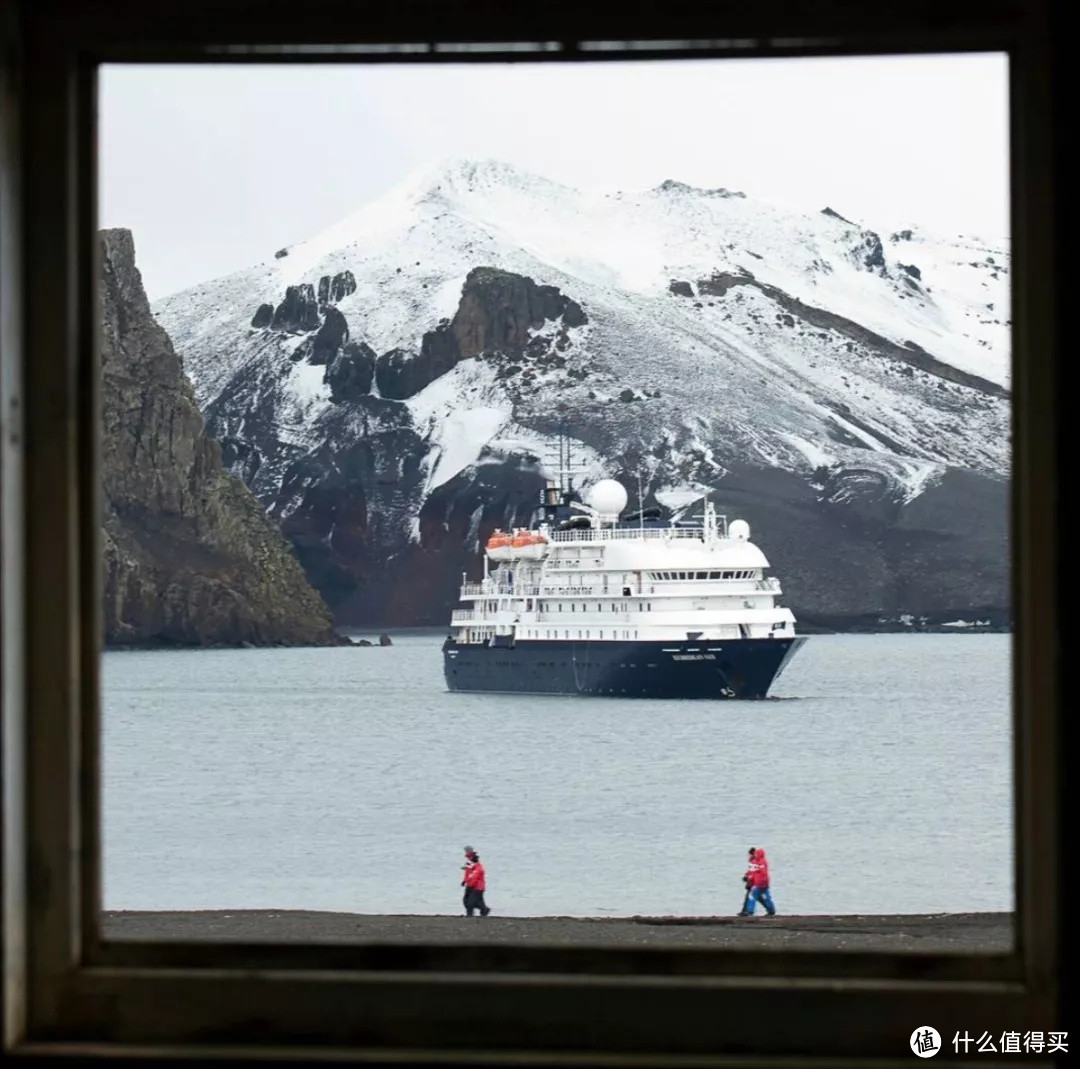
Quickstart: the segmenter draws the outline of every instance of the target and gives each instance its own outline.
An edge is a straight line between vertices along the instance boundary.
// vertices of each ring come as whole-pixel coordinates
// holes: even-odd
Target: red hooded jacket
[[[465,866],[464,877],[465,887],[479,891],[485,891],[486,887],[485,878],[485,872],[482,864],[478,857],[474,860],[470,860]]]
[[[757,849],[754,854],[747,871],[745,877],[751,887],[769,888],[769,880],[768,867],[764,849]]]

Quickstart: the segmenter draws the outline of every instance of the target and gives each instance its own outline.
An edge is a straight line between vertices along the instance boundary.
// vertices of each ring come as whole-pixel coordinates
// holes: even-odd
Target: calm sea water
[[[444,691],[439,633],[395,633],[392,648],[119,652],[105,654],[104,902],[107,909],[297,908],[365,912],[457,913],[462,844],[476,845],[488,870],[488,903],[502,915],[726,914],[740,908],[745,851],[752,845],[767,848],[777,909],[789,913],[889,913],[1012,909],[1010,655],[1007,635],[822,636],[810,638],[765,702],[712,702],[464,695]]]

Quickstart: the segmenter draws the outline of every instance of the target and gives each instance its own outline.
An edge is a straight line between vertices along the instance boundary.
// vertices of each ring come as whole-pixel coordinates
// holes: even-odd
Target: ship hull
[[[604,642],[530,640],[487,645],[459,644],[450,637],[443,644],[445,678],[449,690],[456,691],[662,698],[762,699],[804,641],[804,637],[682,642],[650,641]]]

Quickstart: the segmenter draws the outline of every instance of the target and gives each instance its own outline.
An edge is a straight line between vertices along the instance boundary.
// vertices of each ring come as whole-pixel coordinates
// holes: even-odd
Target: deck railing
[[[583,541],[638,540],[703,539],[704,533],[703,528],[577,528],[567,530],[553,531],[547,536],[551,541],[558,542]],[[718,532],[721,538],[725,537],[723,526]]]

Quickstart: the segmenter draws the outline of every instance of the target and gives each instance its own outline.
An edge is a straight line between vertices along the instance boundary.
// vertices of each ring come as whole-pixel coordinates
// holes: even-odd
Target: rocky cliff
[[[217,442],[207,435],[189,383],[168,336],[152,316],[139,273],[130,232],[118,229],[102,232],[100,293],[102,321],[102,449],[105,637],[107,645],[334,644],[342,641],[333,631],[327,606],[307,581],[292,550],[242,481],[225,471]]]

